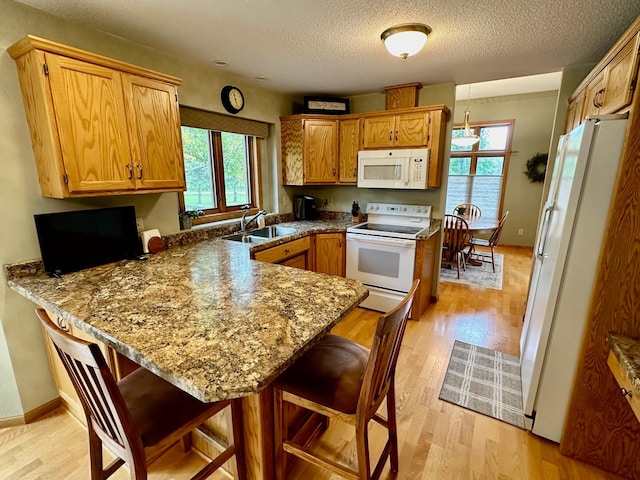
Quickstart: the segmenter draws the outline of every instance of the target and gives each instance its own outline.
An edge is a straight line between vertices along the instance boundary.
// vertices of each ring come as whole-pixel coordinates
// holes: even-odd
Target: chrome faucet
[[[268,213],[264,210],[259,211],[253,216],[247,220],[246,218],[250,210],[246,210],[248,211],[245,211],[241,219],[240,224],[240,232],[244,232],[249,224],[254,221],[258,219],[261,215],[265,215]]]

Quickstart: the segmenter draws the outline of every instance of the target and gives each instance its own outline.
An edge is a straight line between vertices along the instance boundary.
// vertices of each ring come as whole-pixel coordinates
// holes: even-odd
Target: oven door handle
[[[369,235],[347,234],[347,240],[353,240],[358,242],[375,244],[379,245],[398,246],[415,247],[416,242],[414,240],[404,239],[398,239],[386,237],[380,237]]]

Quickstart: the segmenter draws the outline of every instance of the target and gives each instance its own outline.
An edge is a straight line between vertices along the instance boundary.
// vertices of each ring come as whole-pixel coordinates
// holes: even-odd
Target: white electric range
[[[417,237],[430,226],[431,206],[381,203],[368,203],[366,211],[369,221],[347,228],[347,254],[346,277],[361,280],[368,288],[371,294],[360,306],[374,310],[384,312],[391,310],[407,295],[413,281]]]

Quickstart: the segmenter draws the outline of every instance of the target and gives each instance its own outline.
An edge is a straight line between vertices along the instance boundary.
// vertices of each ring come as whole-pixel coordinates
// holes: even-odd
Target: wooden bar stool
[[[346,478],[366,480],[379,478],[387,459],[390,458],[392,472],[398,472],[398,455],[394,384],[395,369],[402,339],[419,280],[415,280],[409,293],[397,307],[380,317],[371,351],[341,336],[329,334],[315,344],[274,382],[275,418],[276,479],[281,480],[285,478],[286,463],[285,452],[318,466],[323,467]],[[304,445],[297,444],[294,434],[290,440],[285,434],[284,402],[289,402],[328,417],[334,417],[355,426],[356,434],[358,469],[353,470],[314,453]],[[371,419],[388,429],[388,439],[372,475],[369,456],[368,424]],[[380,417],[376,412],[386,397],[387,419]]]
[[[231,405],[233,429],[233,443],[194,476],[193,480],[207,478],[235,455],[239,480],[245,480],[245,473],[240,404],[240,400],[228,400],[212,403],[202,402],[143,368],[139,368],[118,382],[114,378],[97,344],[84,341],[70,335],[55,325],[43,309],[37,309],[36,313],[53,343],[70,377],[84,409],[89,437],[89,450],[92,480],[103,480],[108,478],[124,464],[128,464],[132,480],[145,480],[147,476],[147,457],[150,452],[158,453],[178,440],[187,438],[190,431],[227,406]],[[103,445],[118,457],[108,467],[103,467],[102,450]]]

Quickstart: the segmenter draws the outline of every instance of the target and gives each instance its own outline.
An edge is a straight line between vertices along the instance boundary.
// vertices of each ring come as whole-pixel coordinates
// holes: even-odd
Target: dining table
[[[497,228],[499,223],[499,219],[495,218],[478,217],[472,218],[465,216],[459,216],[467,222],[470,235],[483,234],[491,233]]]
[[[464,215],[462,216],[458,215],[467,222],[470,237],[476,235],[493,233],[499,225],[500,219],[483,217],[471,217]],[[470,248],[466,256],[466,265],[476,266],[480,266],[484,263],[471,257],[472,249]]]

